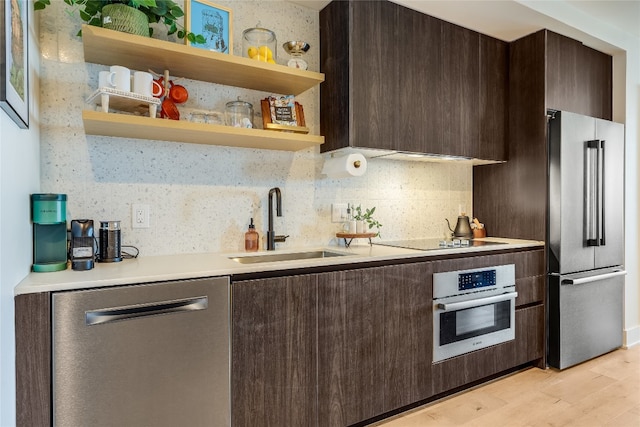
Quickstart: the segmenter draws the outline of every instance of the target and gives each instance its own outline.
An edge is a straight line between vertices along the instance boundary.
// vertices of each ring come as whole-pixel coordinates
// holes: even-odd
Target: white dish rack
[[[148,111],[150,118],[156,118],[157,108],[161,103],[160,99],[153,97],[148,97],[137,93],[118,90],[106,87],[103,87],[98,89],[87,98],[86,103],[100,105],[103,112],[108,113],[110,108],[117,110],[135,113],[144,114]]]

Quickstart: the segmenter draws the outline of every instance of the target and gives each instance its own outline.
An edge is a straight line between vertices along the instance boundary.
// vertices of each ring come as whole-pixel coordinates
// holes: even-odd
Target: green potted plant
[[[68,12],[71,16],[77,12],[82,20],[89,25],[97,26],[149,37],[153,36],[153,29],[148,24],[153,23],[162,23],[167,27],[167,35],[175,34],[180,39],[186,38],[192,43],[205,43],[204,36],[187,31],[176,21],[184,15],[183,9],[172,0],[63,0],[66,4],[74,9]],[[51,4],[51,0],[34,0],[34,10],[42,10]],[[81,36],[81,31],[76,35]]]
[[[380,229],[383,225],[373,217],[373,212],[374,214],[376,208],[366,209],[363,211],[361,205],[358,205],[354,210],[354,214],[353,218],[357,221],[356,225],[357,233],[365,233],[366,231],[365,227],[370,230],[376,227],[376,237],[380,237]]]

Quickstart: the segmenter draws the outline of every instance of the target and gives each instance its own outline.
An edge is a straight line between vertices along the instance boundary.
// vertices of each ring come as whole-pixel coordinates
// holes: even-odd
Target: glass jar
[[[247,28],[243,33],[243,56],[256,60],[275,64],[277,59],[277,42],[275,33],[273,31],[263,28]]]
[[[253,128],[253,107],[251,103],[243,101],[238,97],[237,101],[233,101],[226,103],[225,114],[225,121],[228,126],[247,128]]]

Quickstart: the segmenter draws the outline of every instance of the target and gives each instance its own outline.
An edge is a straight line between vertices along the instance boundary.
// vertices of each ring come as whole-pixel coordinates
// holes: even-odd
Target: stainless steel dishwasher
[[[230,426],[230,280],[224,277],[54,293],[52,298],[53,334],[53,417],[55,426]]]

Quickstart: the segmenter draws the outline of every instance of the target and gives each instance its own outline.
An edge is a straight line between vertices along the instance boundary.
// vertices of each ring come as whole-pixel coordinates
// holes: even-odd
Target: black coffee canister
[[[94,268],[95,242],[94,239],[94,225],[93,220],[86,219],[71,220],[71,234],[69,244],[69,257],[71,264],[73,270],[82,271]]]
[[[100,221],[100,228],[99,232],[100,242],[100,248],[98,262],[118,262],[122,260],[121,253],[121,236],[120,221]]]

